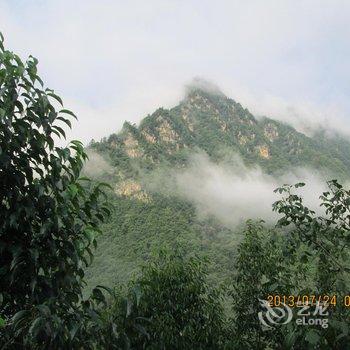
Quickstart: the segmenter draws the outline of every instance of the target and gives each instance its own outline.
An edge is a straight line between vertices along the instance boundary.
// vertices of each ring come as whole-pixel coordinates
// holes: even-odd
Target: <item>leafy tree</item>
[[[141,349],[211,349],[223,347],[223,336],[225,327],[223,307],[221,301],[222,295],[219,288],[210,288],[206,281],[205,262],[197,257],[185,258],[177,251],[172,253],[162,250],[151,262],[144,266],[140,275],[135,281],[131,283],[127,298],[120,296],[114,299],[112,305],[107,312],[107,324],[117,324],[116,330],[119,330],[119,337],[132,348]],[[119,344],[115,343],[115,348],[119,349]]]
[[[199,259],[195,257],[184,260],[180,254],[175,252],[169,255],[161,253],[159,259],[144,268],[142,276],[138,281],[142,292],[140,303],[141,314],[151,319],[150,336],[151,349],[188,349],[192,348],[201,349],[211,349],[217,347],[220,342],[220,335],[223,329],[223,311],[220,301],[219,289],[210,288],[206,281],[206,268],[204,263]]]
[[[293,225],[293,229],[292,234],[300,241],[306,242],[310,249],[310,252],[318,252],[318,290],[322,293],[330,292],[338,287],[346,289],[350,271],[348,249],[350,244],[350,238],[349,234],[350,226],[350,191],[345,190],[336,180],[328,181],[329,191],[323,193],[321,197],[321,207],[325,208],[325,216],[317,216],[314,211],[305,206],[303,202],[303,198],[292,192],[294,188],[302,187],[306,184],[301,183],[291,186],[286,185],[276,190],[287,195],[274,204],[274,210],[284,215],[278,222],[278,226],[284,226]],[[305,256],[305,260],[314,260],[314,254],[310,253]]]
[[[285,260],[283,242],[276,231],[264,228],[263,222],[254,222],[249,220],[244,231],[244,239],[239,245],[235,262],[235,275],[233,281],[233,287],[231,292],[233,311],[231,323],[233,325],[232,332],[236,335],[231,346],[236,349],[246,348],[253,349],[261,349],[275,346],[282,336],[278,330],[274,330],[274,334],[268,333],[262,329],[261,324],[257,316],[261,306],[260,305],[259,299],[266,299],[268,294],[272,294],[276,291],[286,294],[291,291],[291,286],[290,269]]]
[[[350,191],[344,189],[336,180],[328,181],[329,190],[321,195],[320,205],[325,208],[324,216],[319,216],[312,210],[305,206],[301,195],[297,195],[295,190],[305,185],[301,183],[292,186],[286,185],[275,190],[284,196],[272,206],[282,216],[277,222],[277,228],[273,230],[266,230],[262,224],[248,222],[243,241],[239,245],[237,257],[235,261],[235,274],[232,293],[233,311],[232,319],[234,339],[230,346],[234,348],[249,348],[260,349],[267,348],[280,349],[347,349],[349,342],[349,310],[344,303],[343,297],[349,294],[349,249]],[[301,327],[292,322],[286,325],[281,325],[271,330],[263,329],[257,317],[259,310],[258,299],[266,299],[268,295],[337,295],[337,307],[330,307],[329,328],[314,326]]]
[[[336,295],[338,299],[337,306],[331,311],[330,327],[326,329],[296,329],[292,341],[301,348],[313,346],[324,349],[347,349],[350,342],[349,329],[350,313],[343,300],[344,296],[348,295],[349,287],[350,258],[349,254],[350,236],[350,191],[345,189],[335,179],[327,182],[329,189],[320,196],[321,206],[325,208],[325,214],[321,217],[304,205],[303,198],[294,192],[296,188],[303,187],[305,183],[300,183],[293,186],[285,185],[275,191],[284,194],[281,200],[274,203],[273,209],[284,216],[277,222],[279,226],[284,227],[289,226],[295,243],[291,247],[291,251],[296,251],[302,242],[308,247],[301,258],[308,264],[316,267],[316,272],[314,278],[313,294],[320,295]]]
[[[103,198],[102,184],[94,185],[86,179],[79,179],[80,172],[87,157],[80,142],[74,140],[66,147],[57,146],[54,138],[65,137],[64,125],[71,127],[70,117],[75,117],[71,111],[64,109],[61,98],[51,90],[46,88],[37,73],[37,60],[31,56],[25,63],[15,54],[3,48],[4,39],[0,33],[0,305],[1,324],[0,341],[3,348],[47,348],[56,349],[90,347],[89,340],[84,335],[89,330],[94,304],[93,300],[82,301],[82,289],[84,281],[84,264],[88,266],[99,224],[109,213],[107,205],[99,200]],[[101,296],[95,289],[94,297]]]

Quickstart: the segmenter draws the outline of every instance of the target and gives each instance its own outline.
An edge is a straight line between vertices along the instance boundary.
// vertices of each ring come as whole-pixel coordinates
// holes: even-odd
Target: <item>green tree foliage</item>
[[[223,336],[225,328],[224,315],[222,304],[222,292],[220,288],[212,288],[207,284],[206,262],[197,257],[185,258],[177,251],[170,253],[163,249],[151,262],[144,266],[140,275],[131,283],[127,297],[123,297],[119,294],[113,301],[105,316],[106,324],[117,324],[115,333],[117,341],[114,342],[114,348],[118,349],[127,344],[130,348],[141,349],[213,349],[222,347]],[[107,325],[108,333],[113,335],[113,329]],[[105,345],[110,348],[113,342]]]
[[[77,347],[77,342],[86,349],[90,346],[80,342],[89,326],[88,321],[92,311],[92,300],[82,302],[82,290],[84,279],[84,265],[88,265],[99,224],[110,211],[102,201],[102,185],[95,185],[79,177],[86,155],[80,142],[72,141],[68,147],[55,146],[55,137],[65,137],[64,126],[71,126],[70,117],[75,117],[72,112],[63,108],[62,99],[51,90],[43,87],[43,83],[37,74],[37,60],[31,56],[25,63],[15,54],[4,49],[2,36],[0,34],[0,312],[2,327],[0,331],[0,344],[6,348],[55,348],[60,349]]]
[[[232,345],[235,349],[247,348],[252,349],[278,348],[285,345],[285,341],[293,331],[285,327],[277,328],[269,332],[263,328],[257,314],[261,309],[260,300],[266,300],[268,295],[298,295],[310,282],[311,267],[300,259],[301,251],[290,251],[291,237],[285,232],[274,229],[265,228],[262,222],[248,221],[244,233],[244,239],[239,245],[235,262],[235,274],[231,293],[233,310],[232,318],[233,332],[237,337]]]
[[[350,191],[345,190],[336,180],[328,181],[329,191],[323,193],[321,197],[321,206],[325,208],[326,214],[324,217],[316,215],[314,211],[310,209],[303,204],[303,198],[293,192],[293,188],[304,187],[303,182],[294,186],[283,186],[275,191],[286,194],[284,198],[274,204],[274,210],[283,215],[278,224],[281,226],[287,226],[293,223],[293,229],[292,233],[295,238],[295,242],[306,242],[310,249],[303,259],[310,261],[315,259],[313,252],[317,252],[318,264],[318,290],[323,293],[332,291],[340,288],[345,291],[348,286],[350,268],[349,263],[349,255],[348,251],[350,243],[350,212],[349,208],[350,202]]]
[[[345,189],[335,180],[327,182],[329,190],[320,195],[321,205],[325,210],[325,214],[321,217],[304,205],[303,198],[295,193],[295,188],[302,187],[306,184],[301,183],[291,186],[286,185],[276,190],[285,196],[274,204],[274,210],[284,216],[277,222],[280,227],[290,226],[294,244],[290,246],[290,253],[298,250],[303,243],[308,247],[300,258],[311,266],[315,267],[314,282],[311,290],[317,295],[337,295],[337,306],[331,311],[330,327],[326,329],[296,329],[292,340],[300,346],[317,345],[321,348],[345,349],[349,348],[350,341],[349,332],[350,310],[344,303],[344,297],[349,295],[350,280],[349,276],[350,266],[349,246],[350,242],[350,191]],[[310,338],[310,331],[313,336]]]
[[[221,281],[228,276],[228,271],[232,270],[233,258],[237,244],[237,237],[232,230],[227,229],[214,220],[207,220],[197,223],[195,209],[191,204],[172,196],[154,196],[150,203],[131,198],[121,198],[114,195],[109,199],[113,204],[113,214],[109,221],[102,226],[104,234],[98,237],[98,246],[94,253],[94,263],[87,269],[86,274],[89,290],[96,285],[104,285],[110,287],[128,282],[133,272],[139,271],[141,264],[149,259],[151,252],[157,250],[165,245],[172,248],[180,246],[182,252],[186,255],[194,253],[206,256],[210,259],[208,270],[210,280]]]
[[[321,206],[326,208],[325,216],[318,216],[304,205],[302,196],[294,194],[294,189],[304,185],[284,186],[276,190],[284,196],[274,204],[274,209],[282,215],[275,228],[266,228],[262,222],[248,222],[243,232],[244,239],[239,245],[235,256],[232,286],[228,297],[224,298],[223,290],[211,288],[206,279],[208,267],[196,258],[192,259],[181,254],[161,254],[159,258],[147,263],[137,279],[133,282],[127,294],[119,294],[105,315],[107,329],[112,330],[115,323],[119,341],[118,346],[126,344],[132,348],[163,349],[187,349],[196,348],[239,349],[346,349],[349,343],[348,326],[350,320],[348,308],[343,305],[342,296],[348,295],[348,272],[349,262],[348,249],[349,201],[350,193],[335,181],[330,181],[329,190],[321,196]],[[338,295],[338,306],[331,309],[329,316],[329,328],[317,326],[299,326],[292,321],[285,325],[278,325],[273,329],[265,329],[258,319],[258,313],[261,309],[259,299],[267,299],[267,295]],[[233,306],[224,311],[224,306]]]
[[[283,261],[283,254],[280,242],[273,231],[265,229],[261,223],[256,223],[249,221],[244,232],[244,239],[240,244],[238,248],[238,253],[235,264],[235,274],[232,293],[233,315],[232,319],[233,331],[236,335],[234,344],[235,348],[241,348],[260,349],[273,344],[273,340],[263,332],[261,325],[257,316],[260,309],[259,299],[265,299],[267,294],[287,282],[281,275],[285,271]],[[287,286],[283,286],[285,290]]]
[[[320,205],[325,208],[325,214],[321,217],[304,205],[303,197],[294,191],[305,184],[300,183],[293,186],[286,185],[275,190],[284,196],[274,204],[274,210],[283,215],[278,221],[276,230],[267,230],[260,224],[248,223],[243,241],[239,246],[235,266],[235,275],[232,294],[233,313],[232,317],[233,333],[237,336],[231,346],[235,348],[263,349],[267,348],[278,349],[348,349],[350,341],[349,336],[349,328],[350,314],[349,309],[344,303],[343,297],[349,294],[349,217],[350,191],[345,190],[336,180],[328,182],[329,190],[321,195]],[[329,309],[329,328],[317,326],[299,326],[293,322],[270,329],[264,329],[257,318],[259,310],[259,299],[267,299],[267,295],[337,295],[337,305]],[[296,314],[297,307],[293,310]]]

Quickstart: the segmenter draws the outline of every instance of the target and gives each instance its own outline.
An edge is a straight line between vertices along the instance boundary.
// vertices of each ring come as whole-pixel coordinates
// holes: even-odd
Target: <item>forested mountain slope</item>
[[[142,120],[138,126],[125,122],[121,131],[97,142],[92,141],[88,149],[98,153],[110,164],[112,170],[102,174],[101,178],[111,183],[114,190],[111,199],[115,206],[115,211],[110,223],[104,227],[104,233],[99,240],[99,245],[95,260],[88,272],[91,281],[102,284],[113,285],[120,281],[129,280],[131,272],[136,271],[139,263],[147,258],[153,249],[163,245],[180,245],[190,254],[195,253],[204,254],[212,259],[212,278],[221,280],[228,276],[238,238],[232,229],[225,227],[213,218],[199,220],[192,205],[173,195],[162,193],[154,193],[144,188],[142,180],[145,176],[160,168],[181,169],[187,167],[193,153],[204,152],[215,162],[222,160],[228,152],[237,153],[247,165],[259,165],[267,174],[278,175],[297,167],[306,167],[316,169],[330,178],[347,179],[350,172],[350,142],[340,137],[329,138],[322,131],[310,137],[296,131],[293,127],[269,118],[256,118],[238,103],[217,91],[209,92],[199,88],[190,88],[185,99],[172,109],[160,108]]]
[[[247,110],[238,103],[219,92],[215,93],[210,93],[194,87],[179,105],[169,110],[160,108],[142,120],[139,127],[126,122],[121,132],[117,134],[113,134],[97,143],[93,143],[91,147],[109,156],[114,166],[118,166],[120,170],[130,170],[133,164],[138,163],[146,168],[151,168],[163,161],[178,164],[185,162],[189,153],[196,148],[203,150],[218,161],[220,150],[225,147],[237,152],[249,163],[258,163],[269,173],[277,172],[292,166],[307,166],[319,169],[331,169],[339,175],[346,175],[350,169],[350,143],[340,138],[327,139],[324,133],[320,132],[312,138],[298,132],[290,126],[268,118],[257,119]]]

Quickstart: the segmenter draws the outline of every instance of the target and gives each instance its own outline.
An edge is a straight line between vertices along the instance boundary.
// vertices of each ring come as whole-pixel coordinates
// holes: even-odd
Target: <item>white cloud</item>
[[[272,191],[284,184],[294,184],[300,182],[305,182],[306,186],[299,189],[296,193],[301,194],[306,205],[320,214],[324,212],[319,206],[319,197],[326,189],[326,180],[314,170],[300,168],[278,177],[265,174],[259,167],[250,168],[246,167],[241,159],[237,154],[221,164],[214,163],[204,154],[194,154],[190,162],[190,166],[184,170],[164,170],[151,175],[145,181],[153,191],[176,194],[194,204],[200,217],[204,218],[212,215],[229,227],[234,227],[249,219],[262,219],[268,222],[276,222],[278,215],[272,211],[272,204],[281,197]]]
[[[85,174],[90,177],[97,177],[101,176],[105,174],[109,174],[113,173],[113,168],[101,155],[94,151],[90,149],[86,151],[89,158],[84,165],[83,172]]]
[[[238,101],[249,108],[250,112],[258,118],[264,116],[290,124],[300,132],[310,136],[317,130],[322,129],[328,131],[329,136],[338,133],[344,136],[350,136],[350,125],[349,120],[350,116],[338,105],[334,104],[323,105],[317,105],[302,99],[292,101],[276,96],[268,94],[264,94],[254,95],[245,88],[235,88]]]
[[[182,87],[195,76],[201,76],[215,82],[230,96],[238,100],[243,99],[248,90],[247,107],[268,115],[272,114],[293,123],[297,118],[287,105],[297,110],[297,115],[306,116],[314,123],[323,123],[326,118],[339,129],[348,118],[350,104],[347,99],[350,74],[347,58],[350,53],[348,23],[350,11],[350,3],[343,1],[253,1],[176,1],[153,0],[147,1],[67,1],[0,1],[0,17],[1,29],[5,34],[7,46],[24,56],[31,54],[39,58],[41,74],[49,86],[54,88],[68,102],[67,106],[78,112],[79,124],[73,134],[85,142],[92,138],[97,139],[118,129],[125,119],[137,121],[158,107],[175,105],[183,92]],[[316,106],[321,114],[312,112],[315,108],[309,106]],[[334,117],[344,113],[346,119]]]

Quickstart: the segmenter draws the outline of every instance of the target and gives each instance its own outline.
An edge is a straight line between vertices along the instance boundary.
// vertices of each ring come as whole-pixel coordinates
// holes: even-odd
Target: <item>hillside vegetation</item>
[[[339,136],[330,138],[321,131],[313,137],[309,137],[297,131],[290,126],[268,118],[257,119],[238,103],[224,95],[219,91],[207,91],[196,87],[188,88],[186,98],[175,107],[169,110],[161,108],[142,120],[138,126],[126,122],[120,132],[103,139],[99,142],[92,141],[88,149],[100,154],[111,167],[107,172],[100,172],[99,179],[109,182],[114,190],[110,195],[110,200],[114,205],[114,212],[110,221],[102,230],[106,233],[98,239],[99,244],[93,265],[88,271],[89,285],[102,284],[111,285],[129,280],[133,273],[139,271],[139,264],[148,259],[152,251],[164,245],[172,247],[180,245],[189,254],[198,253],[209,257],[211,261],[209,269],[210,277],[215,283],[220,282],[231,275],[233,257],[236,253],[236,247],[241,239],[239,227],[226,227],[214,217],[198,217],[194,205],[166,189],[161,181],[150,188],[145,179],[154,177],[157,172],[167,168],[167,174],[182,170],[191,165],[192,155],[199,152],[205,152],[213,162],[218,163],[223,160],[230,165],[230,159],[227,154],[238,154],[247,166],[260,166],[264,172],[277,176],[301,166],[315,169],[327,178],[348,179],[350,172],[350,143]]]

